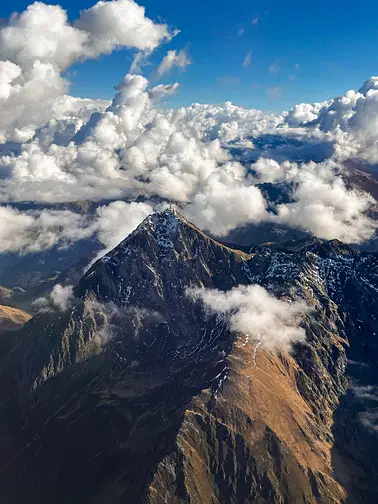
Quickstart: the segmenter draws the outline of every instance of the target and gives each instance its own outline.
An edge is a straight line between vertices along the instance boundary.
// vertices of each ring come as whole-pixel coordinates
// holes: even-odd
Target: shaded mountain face
[[[285,246],[252,246],[237,250],[213,240],[172,210],[148,217],[132,234],[88,270],[65,303],[63,311],[42,313],[30,320],[20,332],[0,338],[1,414],[0,501],[8,504],[52,502],[61,503],[221,504],[226,503],[349,503],[376,502],[378,494],[377,482],[377,358],[378,258],[373,254],[353,251],[338,241],[300,240]],[[187,296],[187,287],[201,287],[228,291],[237,285],[261,285],[275,296],[290,301],[302,298],[311,309],[302,316],[307,341],[278,349],[262,345],[249,334],[231,332],[229,316],[209,312],[202,303]]]

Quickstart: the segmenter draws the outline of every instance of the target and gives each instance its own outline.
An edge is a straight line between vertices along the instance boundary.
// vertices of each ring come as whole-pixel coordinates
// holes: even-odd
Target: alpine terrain
[[[354,250],[340,242],[309,238],[277,244],[245,246],[240,250],[212,239],[172,209],[148,216],[131,235],[90,267],[74,288],[64,286],[66,294],[58,305],[46,305],[21,330],[3,332],[0,337],[0,443],[0,503],[5,504],[117,504],[305,504],[378,503],[378,345],[378,255]],[[287,326],[270,324],[268,340],[260,317],[270,317],[275,306],[280,306],[279,321],[293,314],[297,338],[285,339]],[[238,292],[242,298],[253,291],[256,305],[243,307],[243,314],[250,324],[234,325],[241,308],[229,302]],[[208,303],[209,296],[217,300],[217,307]]]

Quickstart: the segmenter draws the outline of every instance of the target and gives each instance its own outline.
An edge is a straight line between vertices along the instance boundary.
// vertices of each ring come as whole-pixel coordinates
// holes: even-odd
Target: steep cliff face
[[[2,502],[107,503],[111,502],[163,504],[200,503],[319,503],[374,502],[378,495],[375,482],[376,464],[375,392],[378,382],[377,371],[376,316],[378,305],[378,261],[374,254],[354,252],[339,242],[302,241],[283,248],[260,246],[238,251],[211,239],[173,210],[150,216],[125,241],[91,267],[78,284],[65,312],[36,315],[14,339],[0,340],[2,390],[1,395],[1,466]],[[188,297],[187,287],[203,287],[228,291],[236,286],[259,284],[278,297],[289,300],[303,299],[310,308],[302,317],[307,340],[290,348],[266,348],[243,332],[231,332],[228,316],[209,312],[202,303]]]

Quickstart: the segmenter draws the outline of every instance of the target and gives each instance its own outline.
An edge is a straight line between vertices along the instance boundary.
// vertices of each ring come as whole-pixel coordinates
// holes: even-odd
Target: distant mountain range
[[[19,331],[4,333],[0,338],[1,418],[0,501],[7,504],[36,503],[225,504],[369,503],[378,502],[378,350],[376,334],[378,330],[378,259],[375,253],[353,250],[340,242],[293,236],[279,243],[234,247],[208,236],[174,210],[168,210],[148,217],[133,233],[96,263],[71,287],[55,307],[47,305]],[[299,299],[304,306],[297,330],[307,336],[288,345],[280,344],[283,334],[271,327],[270,333],[276,344],[264,340],[264,333],[235,329],[231,321],[238,308],[211,310],[204,301],[189,295],[193,288],[226,299],[235,288],[242,292],[257,285],[275,304],[279,298],[289,312]]]

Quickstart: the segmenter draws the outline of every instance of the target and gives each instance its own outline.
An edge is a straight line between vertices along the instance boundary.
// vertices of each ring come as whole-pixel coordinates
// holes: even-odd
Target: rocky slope
[[[374,254],[356,252],[336,241],[304,240],[285,246],[255,246],[238,251],[211,239],[177,213],[170,210],[150,217],[116,248],[92,266],[81,279],[64,311],[37,314],[12,340],[9,336],[0,339],[1,378],[0,453],[1,502],[8,504],[52,502],[59,503],[201,504],[277,503],[357,503],[377,501],[377,356],[378,260]],[[197,286],[228,291],[236,285],[260,284],[276,296],[288,300],[303,299],[312,310],[301,317],[307,340],[291,349],[268,349],[247,334],[230,332],[229,317],[211,313],[187,295],[187,288]]]

